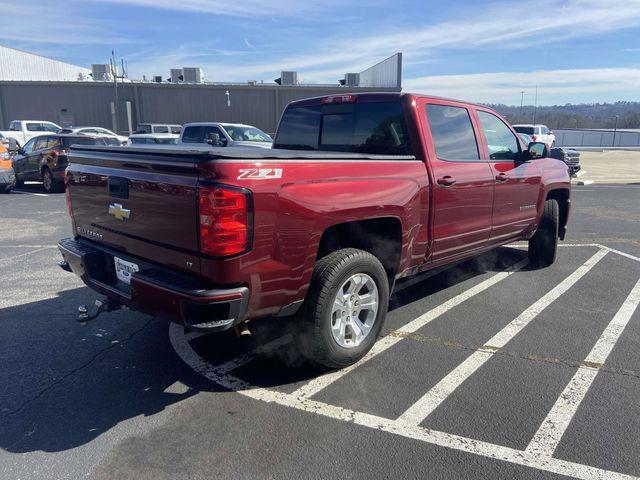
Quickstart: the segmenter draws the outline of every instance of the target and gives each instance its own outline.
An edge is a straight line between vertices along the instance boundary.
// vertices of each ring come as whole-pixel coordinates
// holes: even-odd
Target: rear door
[[[423,99],[420,104],[420,115],[427,115],[424,130],[430,165],[434,179],[433,206],[434,204],[432,260],[438,261],[460,257],[485,246],[490,236],[494,189],[492,171],[486,159],[482,159],[476,133],[474,118],[466,106],[458,103],[431,99]]]
[[[482,151],[483,158],[487,159],[492,171],[494,186],[493,227],[491,232],[490,241],[497,244],[518,236],[535,222],[541,185],[541,177],[536,162],[522,162],[521,145],[516,135],[503,120],[491,112],[477,109],[478,122],[482,131]]]

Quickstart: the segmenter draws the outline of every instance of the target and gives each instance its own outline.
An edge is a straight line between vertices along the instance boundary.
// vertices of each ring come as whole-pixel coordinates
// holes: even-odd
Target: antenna
[[[533,124],[535,128],[536,122],[537,107],[538,93],[538,87],[536,84],[535,89],[535,94],[534,109]]]

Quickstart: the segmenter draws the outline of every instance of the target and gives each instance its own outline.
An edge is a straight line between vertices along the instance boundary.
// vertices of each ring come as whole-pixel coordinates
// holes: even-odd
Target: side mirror
[[[13,138],[9,138],[8,141],[8,150],[10,154],[20,153],[20,148],[18,145],[17,141]]]
[[[211,133],[207,135],[206,143],[207,143],[214,146],[218,146],[220,142],[220,135],[217,133]]]
[[[541,142],[531,142],[528,146],[528,151],[530,159],[534,159],[545,158],[549,156],[548,148],[546,144]]]
[[[227,143],[226,138],[221,137],[219,133],[212,133],[208,134],[206,142],[211,145],[214,146],[226,146]]]

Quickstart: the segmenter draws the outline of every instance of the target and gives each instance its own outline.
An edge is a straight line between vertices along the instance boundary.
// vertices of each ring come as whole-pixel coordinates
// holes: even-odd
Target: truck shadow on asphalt
[[[74,319],[77,305],[90,302],[96,296],[85,287],[61,292],[55,297],[0,310],[0,329],[5,347],[0,356],[3,366],[0,373],[0,448],[14,453],[63,451],[84,445],[129,419],[152,416],[203,391],[222,392],[227,391],[196,373],[183,363],[171,346],[168,335],[168,322],[125,310],[104,315],[86,327],[78,326]],[[298,384],[324,373],[326,369],[309,365],[292,342],[233,371],[233,375],[254,385],[288,391],[294,390]],[[390,303],[390,313],[485,272],[502,271],[527,256],[525,251],[504,248],[458,265],[394,294]],[[238,341],[232,332],[201,336],[191,341],[191,347],[202,357],[216,366],[293,330],[300,318],[274,319],[256,322],[251,339],[247,342]]]
[[[466,261],[433,275],[423,275],[419,282],[404,289],[402,280],[396,286],[396,291],[390,299],[389,312],[383,332],[396,329],[414,319],[401,309],[406,306],[425,300],[441,291],[482,274],[489,272],[501,272],[527,257],[527,251],[504,247]],[[293,391],[300,383],[326,373],[329,369],[309,364],[301,353],[297,342],[293,341],[268,353],[261,353],[254,361],[233,371],[233,375],[255,386],[266,388],[276,388],[283,391]],[[301,319],[299,317],[285,318],[273,318],[255,322],[250,340],[244,343],[234,339],[232,335],[205,335],[190,342],[191,347],[201,357],[213,365],[218,365],[230,360],[247,350],[255,349],[287,333],[292,335]],[[419,307],[422,313],[432,307]],[[416,281],[410,277],[404,281]],[[531,268],[527,266],[523,270]]]

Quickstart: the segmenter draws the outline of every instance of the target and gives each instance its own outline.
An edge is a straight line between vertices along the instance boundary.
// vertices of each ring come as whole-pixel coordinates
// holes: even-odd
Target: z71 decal
[[[259,169],[240,169],[237,179],[250,179],[261,180],[282,178],[282,173],[283,169],[279,168],[263,168]]]

